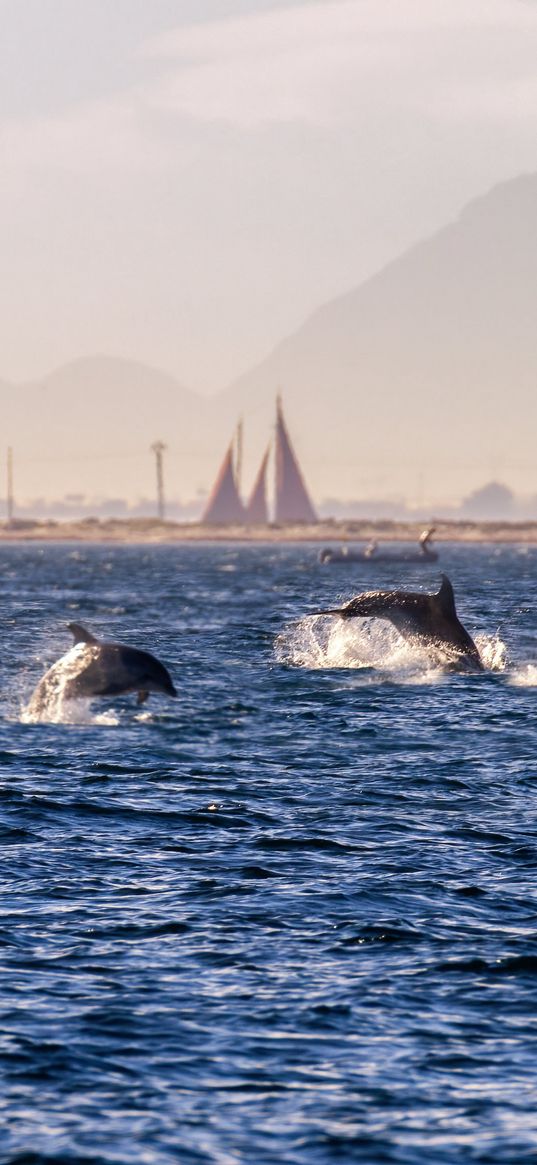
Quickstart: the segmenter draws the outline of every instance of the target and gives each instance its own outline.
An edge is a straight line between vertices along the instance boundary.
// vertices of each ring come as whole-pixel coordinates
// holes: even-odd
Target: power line
[[[141,450],[126,452],[112,452],[89,454],[75,454],[68,456],[24,456],[17,461],[17,465],[62,464],[78,464],[82,462],[91,462],[129,460],[141,460],[146,458],[147,451]],[[185,448],[174,447],[174,452],[181,455],[183,459],[197,460],[206,455],[205,449],[189,447]]]

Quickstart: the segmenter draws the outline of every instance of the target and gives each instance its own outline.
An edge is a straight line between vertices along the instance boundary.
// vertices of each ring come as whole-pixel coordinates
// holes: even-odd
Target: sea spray
[[[72,700],[68,695],[69,685],[80,672],[82,663],[87,666],[96,656],[98,649],[88,644],[78,643],[50,667],[37,686],[29,702],[22,712],[21,719],[26,723],[46,722],[51,723],[76,723],[87,720],[89,713],[89,701],[81,699]]]
[[[279,662],[291,666],[313,670],[340,669],[374,670],[398,682],[428,682],[440,677],[445,671],[453,669],[453,656],[448,652],[443,652],[441,647],[435,647],[434,656],[418,641],[403,640],[393,627],[376,619],[362,619],[360,623],[340,620],[329,620],[320,615],[306,618],[284,629],[276,639],[275,654]],[[475,640],[486,671],[504,671],[506,664],[506,646],[499,636],[480,635]]]

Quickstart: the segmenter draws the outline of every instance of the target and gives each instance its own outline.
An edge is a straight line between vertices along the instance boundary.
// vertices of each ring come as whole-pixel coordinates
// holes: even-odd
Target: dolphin
[[[453,670],[482,671],[483,665],[476,645],[457,617],[452,584],[446,575],[442,575],[442,584],[437,594],[428,594],[405,591],[375,591],[359,594],[342,607],[316,612],[317,615],[334,615],[345,619],[374,617],[388,620],[405,640],[419,644],[443,659]]]
[[[78,623],[69,623],[68,627],[74,638],[73,648],[48,669],[33,693],[28,710],[32,714],[42,714],[54,701],[99,696],[107,697],[138,691],[138,703],[143,703],[152,691],[175,697],[177,693],[170,676],[164,665],[150,653],[121,644],[99,640],[88,630]]]

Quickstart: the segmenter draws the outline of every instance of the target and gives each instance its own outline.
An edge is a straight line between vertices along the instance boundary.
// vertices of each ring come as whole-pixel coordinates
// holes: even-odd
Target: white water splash
[[[92,712],[90,700],[82,698],[72,699],[68,694],[69,685],[92,660],[96,654],[96,648],[89,644],[80,643],[75,645],[48,670],[37,686],[28,704],[21,709],[20,720],[24,723],[96,724],[116,727],[119,721],[115,713],[108,711],[96,714]]]
[[[479,652],[483,666],[488,671],[497,671],[502,672],[506,670],[507,662],[507,647],[505,643],[498,634],[492,636],[482,634],[475,637],[475,642]]]
[[[341,621],[328,621],[322,617],[309,617],[282,632],[276,642],[276,654],[279,661],[294,666],[311,669],[354,669],[380,672],[390,675],[395,673],[411,682],[418,676],[428,680],[432,672],[438,676],[438,668],[423,650],[404,641],[392,627],[377,620],[361,620],[359,624],[352,624]]]
[[[508,680],[512,686],[533,688],[537,686],[537,665],[529,663],[514,670]]]
[[[357,623],[327,620],[321,616],[306,618],[283,631],[275,642],[276,659],[288,665],[310,669],[353,669],[379,672],[385,677],[408,683],[437,682],[453,662],[453,656],[436,648],[434,657],[419,644],[406,641],[390,625],[374,619],[364,619]],[[498,636],[482,636],[477,637],[476,642],[485,670],[503,671],[506,665],[506,646]]]

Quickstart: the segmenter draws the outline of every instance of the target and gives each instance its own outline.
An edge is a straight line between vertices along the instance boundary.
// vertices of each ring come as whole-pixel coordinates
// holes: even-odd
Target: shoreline
[[[243,544],[300,543],[366,543],[373,539],[379,542],[405,542],[416,543],[425,526],[424,522],[388,520],[331,520],[308,525],[301,524],[273,525],[246,528],[238,526],[209,526],[152,519],[84,519],[77,521],[35,521],[15,519],[12,523],[0,522],[0,542],[74,542],[132,544],[236,543]],[[514,544],[537,545],[537,521],[430,521],[435,528],[434,543],[450,542],[481,544]]]

